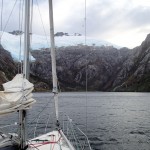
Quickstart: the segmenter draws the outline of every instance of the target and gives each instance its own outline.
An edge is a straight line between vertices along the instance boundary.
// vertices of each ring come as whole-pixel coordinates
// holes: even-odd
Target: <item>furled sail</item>
[[[35,101],[32,97],[33,84],[28,81],[27,79],[23,78],[23,74],[17,74],[12,80],[8,82],[3,84],[4,91],[0,91],[0,115],[2,115],[14,112],[18,110],[26,109],[30,109],[29,108]]]

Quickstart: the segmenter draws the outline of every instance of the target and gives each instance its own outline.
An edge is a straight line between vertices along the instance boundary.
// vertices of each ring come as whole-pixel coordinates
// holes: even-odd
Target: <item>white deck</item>
[[[54,131],[50,132],[46,134],[40,136],[30,140],[29,143],[29,148],[26,150],[38,150],[36,149],[41,150],[70,150],[70,149],[65,141],[60,134],[59,131]]]

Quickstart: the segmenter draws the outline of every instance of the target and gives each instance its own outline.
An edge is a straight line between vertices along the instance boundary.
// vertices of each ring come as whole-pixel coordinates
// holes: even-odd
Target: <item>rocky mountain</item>
[[[144,42],[139,46],[131,50],[127,58],[124,62],[120,71],[117,75],[112,87],[116,91],[150,91],[150,33],[146,38]]]
[[[62,90],[83,90],[85,89],[86,81],[86,75],[87,77],[88,85],[88,89],[91,90],[110,90],[117,75],[120,70],[123,63],[127,58],[128,54],[129,51],[127,49],[117,50],[117,49],[110,46],[111,47],[106,47],[80,46],[73,46],[69,47],[65,47],[57,48],[57,71],[58,75],[59,83],[61,86]],[[51,86],[51,65],[50,52],[47,50],[40,51],[38,50],[36,51],[32,51],[32,55],[34,56],[36,60],[31,66],[31,73],[33,76],[37,76],[39,80]]]
[[[17,69],[16,65],[17,66],[13,59],[11,55],[8,51],[4,50],[2,46],[0,44],[0,90],[2,90],[2,83],[4,83],[12,79],[12,77],[16,74],[17,70]]]
[[[8,32],[13,35],[22,35],[23,33],[24,32],[19,30],[15,30],[11,32]]]
[[[94,91],[150,91],[150,35],[148,35],[144,42],[139,46],[133,49],[122,48],[118,50],[112,46],[94,46],[96,45],[88,46],[79,45],[77,46],[57,47],[56,51],[57,53],[57,71],[59,84],[62,90],[74,91],[78,90],[85,90],[85,86],[87,83],[87,89]],[[50,53],[48,49],[41,50],[36,50],[32,51],[32,54],[35,59],[35,61],[31,63],[31,80],[34,84],[36,90],[47,90],[52,87],[51,66],[51,62]],[[15,74],[16,66],[11,57],[10,53],[5,50],[1,48],[2,53],[0,61],[1,71],[0,73],[1,83],[9,79]],[[7,63],[6,67],[6,61],[11,63]],[[85,81],[87,77],[87,82]]]

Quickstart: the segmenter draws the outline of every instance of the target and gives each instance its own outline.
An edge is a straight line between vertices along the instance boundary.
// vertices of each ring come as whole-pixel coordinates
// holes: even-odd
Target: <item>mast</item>
[[[23,70],[23,74],[24,78],[28,79],[29,81],[29,57],[30,41],[29,29],[30,15],[30,0],[25,0],[25,15],[24,32],[24,55]],[[27,114],[26,110],[20,110],[20,137],[20,148],[21,150],[25,150],[26,148],[26,144],[27,134],[26,136],[27,130],[27,126],[26,121],[27,123],[26,112]]]
[[[23,68],[23,72],[24,76],[28,81],[29,79],[29,67],[30,69],[29,62],[29,57],[30,41],[30,36],[29,32],[30,24],[30,0],[25,0],[25,19],[24,34],[24,61],[23,65],[24,64]]]
[[[49,16],[50,20],[49,18],[50,22],[50,35],[51,51],[51,55],[52,71],[53,87],[54,98],[56,115],[56,121],[57,119],[56,125],[59,126],[59,124],[58,117],[59,119],[58,110],[58,90],[57,81],[56,66],[56,56],[55,47],[54,34],[54,30],[53,15],[53,7],[52,0],[49,0]]]

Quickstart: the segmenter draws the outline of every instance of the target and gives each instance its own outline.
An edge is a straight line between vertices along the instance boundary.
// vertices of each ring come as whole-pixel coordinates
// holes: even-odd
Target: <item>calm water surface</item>
[[[59,105],[60,117],[62,117],[64,113],[70,116],[70,117],[78,127],[80,127],[85,133],[87,127],[87,134],[91,143],[93,150],[150,150],[150,93],[130,93],[96,92],[88,92],[87,94],[83,92],[66,92],[60,94],[59,99]],[[54,127],[52,123],[55,122],[54,115],[54,111],[52,99],[52,94],[46,93],[34,93],[34,96],[37,102],[29,112],[28,110],[28,122],[30,122],[28,129],[29,133],[29,137],[33,137],[34,134],[39,134],[47,131]],[[17,114],[6,117],[3,117],[0,121],[1,126],[7,124],[13,123],[18,118],[18,114]],[[37,121],[39,122],[36,133],[34,133],[35,125]],[[36,117],[42,111],[39,117],[37,120]],[[44,112],[43,110],[45,106],[47,108]],[[47,126],[47,122],[49,122]],[[50,102],[50,104],[47,103]]]

